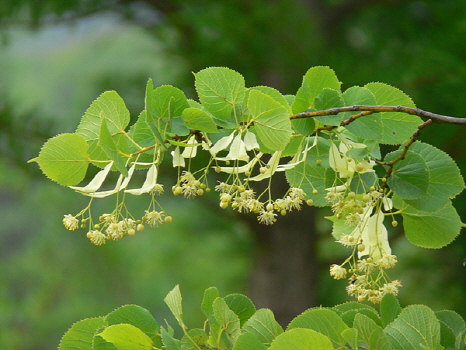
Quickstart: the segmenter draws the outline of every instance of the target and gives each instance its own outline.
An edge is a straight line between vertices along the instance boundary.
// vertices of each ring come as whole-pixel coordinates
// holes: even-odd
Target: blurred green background
[[[162,204],[174,218],[174,222],[101,247],[91,245],[82,230],[67,232],[61,224],[62,215],[80,211],[87,203],[86,199],[43,178],[36,164],[25,163],[36,156],[46,139],[60,132],[73,132],[86,108],[104,90],[116,90],[125,100],[134,118],[141,112],[146,81],[151,76],[156,85],[173,84],[194,98],[192,71],[215,65],[231,67],[244,75],[248,86],[263,84],[275,87],[284,93],[295,93],[306,70],[314,65],[328,65],[335,70],[345,88],[377,80],[391,84],[408,93],[420,108],[448,115],[465,116],[466,76],[466,1],[368,0],[228,0],[224,1],[132,0],[3,0],[0,4],[0,276],[0,343],[3,349],[48,349],[57,347],[61,336],[73,323],[83,318],[103,315],[123,304],[134,303],[149,309],[160,322],[169,317],[163,298],[177,283],[181,286],[188,326],[199,325],[202,293],[208,286],[217,286],[222,294],[238,292],[249,294],[258,306],[272,308],[283,325],[307,307],[318,305],[328,306],[348,300],[344,292],[345,281],[330,280],[327,266],[342,261],[344,254],[329,236],[329,224],[322,219],[323,213],[309,208],[284,218],[275,227],[258,227],[254,218],[219,210],[216,197],[188,200],[168,195],[161,197]],[[391,274],[402,279],[401,303],[425,303],[437,310],[444,308],[454,309],[465,317],[466,273],[463,260],[466,256],[465,239],[462,234],[449,246],[440,250],[424,250],[411,245],[398,230],[392,234],[392,246],[401,263]],[[420,138],[448,152],[466,170],[465,128],[448,125],[436,125],[425,130]],[[170,189],[174,180],[171,165],[167,163],[160,180]],[[466,219],[465,195],[454,200],[462,219]],[[114,205],[111,199],[97,203],[96,212],[106,212]],[[133,212],[142,212],[148,204],[141,200],[132,202]]]

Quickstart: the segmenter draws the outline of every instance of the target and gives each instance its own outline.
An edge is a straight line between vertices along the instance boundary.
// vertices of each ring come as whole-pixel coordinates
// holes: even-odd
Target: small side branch
[[[363,112],[358,117],[369,114],[381,112],[400,112],[419,116],[420,118],[429,119],[437,123],[446,123],[451,124],[466,125],[466,118],[452,117],[429,112],[421,109],[401,106],[366,105],[355,105],[353,106],[337,107],[325,110],[298,113],[290,116],[290,119],[296,119],[320,116],[332,115],[336,115],[343,112],[356,112],[358,111]],[[350,122],[357,118],[353,118]],[[365,112],[371,112],[369,113],[363,113]]]
[[[377,164],[384,165],[388,165],[388,168],[384,177],[382,188],[388,187],[386,181],[392,174],[394,165],[405,158],[406,154],[411,146],[418,138],[425,127],[432,124],[434,122],[432,119],[428,119],[427,121],[419,125],[417,130],[413,133],[409,140],[405,144],[403,149],[399,156],[393,160],[388,162],[376,161]]]

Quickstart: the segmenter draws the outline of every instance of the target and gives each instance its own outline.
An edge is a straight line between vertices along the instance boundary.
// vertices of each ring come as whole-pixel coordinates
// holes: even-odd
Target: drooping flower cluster
[[[147,223],[150,227],[155,227],[159,224],[172,222],[171,216],[166,216],[163,210],[155,210],[160,206],[154,197],[163,194],[164,190],[162,184],[157,183],[157,166],[151,163],[147,164],[135,162],[128,171],[128,176],[124,177],[121,175],[114,190],[106,191],[97,191],[102,185],[113,163],[112,162],[100,171],[88,185],[84,187],[71,187],[75,190],[91,197],[89,205],[76,215],[66,214],[63,219],[64,226],[69,230],[75,230],[79,227],[90,227],[87,236],[95,245],[101,245],[105,243],[109,240],[119,240],[127,235],[132,236],[138,231],[144,230],[144,223]],[[126,208],[123,195],[112,214],[104,214],[100,216],[98,222],[94,222],[90,210],[94,198],[102,198],[121,191],[125,194],[140,195],[147,192],[151,197],[151,202],[149,208],[141,219],[135,219]],[[142,165],[150,165],[146,175],[146,179],[141,188],[133,189],[126,189],[133,174],[137,164]]]
[[[360,301],[367,299],[374,303],[380,302],[382,297],[387,293],[397,294],[402,284],[398,281],[390,281],[385,271],[394,267],[397,261],[396,255],[392,255],[388,239],[388,232],[384,224],[385,215],[394,215],[389,213],[393,208],[391,200],[383,187],[377,187],[376,182],[360,194],[352,191],[351,183],[355,175],[373,172],[374,161],[369,159],[354,159],[347,155],[355,150],[362,149],[367,145],[355,143],[339,134],[339,147],[332,141],[329,153],[329,163],[331,167],[338,175],[338,180],[344,182],[327,189],[326,200],[331,206],[333,213],[334,229],[333,233],[339,243],[348,248],[352,249],[352,253],[342,265],[333,264],[330,268],[330,275],[336,279],[343,279],[348,278],[349,282],[347,289],[348,294],[355,297]],[[342,232],[338,232],[341,228]]]
[[[303,190],[297,187],[291,188],[285,196],[274,201],[270,197],[270,180],[274,173],[290,169],[305,160],[305,153],[299,152],[297,157],[287,164],[279,164],[282,152],[274,152],[266,163],[261,160],[263,153],[257,151],[260,147],[254,133],[248,130],[234,130],[228,135],[221,138],[214,144],[209,140],[205,134],[201,133],[203,141],[199,144],[192,136],[188,138],[189,147],[185,149],[191,149],[189,155],[176,149],[172,153],[174,167],[186,167],[185,159],[192,158],[195,153],[191,150],[201,146],[210,152],[211,158],[208,166],[203,169],[204,173],[198,180],[190,170],[182,171],[177,184],[173,188],[173,194],[178,195],[182,194],[187,198],[192,198],[211,189],[199,179],[205,179],[210,165],[217,172],[230,174],[227,182],[219,182],[214,188],[220,195],[220,207],[225,208],[229,207],[241,213],[247,213],[252,212],[258,214],[258,222],[269,225],[276,222],[277,213],[284,215],[293,209],[300,210],[306,196]],[[254,181],[259,181],[269,179],[269,186],[262,194],[257,195],[250,185]],[[224,157],[219,155],[221,151],[228,152]],[[218,162],[225,162],[227,166],[220,166]],[[254,169],[258,169],[258,174],[253,176]],[[261,198],[267,194],[268,199],[264,200]],[[308,204],[312,205],[312,200],[307,200]]]

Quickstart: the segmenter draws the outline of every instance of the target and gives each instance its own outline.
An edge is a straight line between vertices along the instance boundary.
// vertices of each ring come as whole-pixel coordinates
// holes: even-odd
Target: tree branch
[[[317,111],[304,112],[296,114],[290,116],[290,119],[298,119],[319,116],[336,115],[343,112],[354,112],[358,111],[365,112],[371,112],[365,114],[361,113],[358,117],[369,114],[381,112],[399,112],[419,116],[420,118],[429,119],[437,123],[444,123],[462,125],[466,125],[466,118],[462,118],[442,115],[426,111],[421,109],[401,106],[366,105],[355,105],[353,106],[337,107],[325,110]]]

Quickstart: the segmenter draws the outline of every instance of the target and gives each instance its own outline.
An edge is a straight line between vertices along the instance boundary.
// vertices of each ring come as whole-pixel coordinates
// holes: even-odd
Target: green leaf
[[[392,348],[389,341],[387,337],[384,333],[381,327],[376,324],[373,320],[366,316],[359,313],[355,317],[353,325],[358,331],[358,339],[366,343],[369,347],[369,349],[378,350],[391,350]]]
[[[370,187],[375,185],[377,181],[377,176],[375,172],[368,172],[366,173],[361,173],[363,174],[356,173],[351,180],[350,185],[350,190],[358,194],[364,193],[369,191]]]
[[[155,144],[157,139],[155,137],[153,133],[149,127],[147,121],[147,111],[143,110],[140,114],[136,122],[130,128],[128,134],[134,141],[136,143],[141,147],[146,147],[151,146]],[[135,152],[140,149],[135,146],[130,144],[130,148],[131,152]]]
[[[97,140],[100,132],[101,119],[103,118],[107,119],[109,130],[111,134],[118,133],[125,129],[130,120],[130,115],[122,98],[114,91],[107,91],[100,95],[91,105],[85,113],[81,120],[76,132],[82,136],[87,140]]]
[[[201,308],[204,314],[207,318],[208,319],[212,316],[213,312],[213,303],[216,298],[219,297],[219,292],[217,288],[215,287],[211,287],[205,290],[203,299],[201,304]]]
[[[171,335],[162,327],[160,328],[162,341],[164,346],[165,346],[166,350],[181,350],[181,341],[177,339],[176,339]]]
[[[114,91],[107,91],[100,95],[90,106],[81,119],[81,121],[75,132],[85,138],[89,145],[89,153],[92,161],[97,161],[108,160],[106,154],[99,144],[99,139],[101,131],[101,123],[104,118],[107,124],[108,130],[119,150],[125,153],[128,153],[127,139],[122,134],[130,121],[130,115],[122,98]],[[94,162],[95,166],[103,167],[101,162]]]
[[[396,319],[401,311],[402,310],[398,301],[396,297],[392,293],[388,293],[384,295],[380,304],[380,314],[383,326],[385,327]]]
[[[268,350],[333,350],[334,348],[330,340],[325,336],[311,329],[296,328],[287,331],[281,334],[274,340]]]
[[[249,298],[244,295],[240,294],[230,294],[223,298],[228,306],[238,317],[240,321],[241,326],[257,311],[253,303]]]
[[[312,329],[328,337],[333,342],[335,347],[342,347],[347,342],[341,337],[341,332],[348,328],[341,318],[336,312],[329,309],[321,308],[314,308],[306,311],[292,320],[286,329],[301,328],[307,328]]]
[[[303,78],[302,84],[297,93],[292,106],[292,113],[297,114],[305,111],[314,107],[315,98],[321,93],[323,89],[328,88],[338,91],[340,91],[340,83],[334,71],[328,67],[324,66],[316,66],[308,70]]]
[[[426,194],[429,184],[429,171],[428,173],[426,162],[423,157],[412,151],[408,151],[403,160],[399,161],[394,165],[392,174],[387,181],[388,184],[394,193],[405,199],[416,199]],[[401,150],[389,153],[385,158],[385,161],[391,161],[395,159],[400,155]]]
[[[216,123],[212,119],[209,114],[202,110],[197,108],[190,107],[183,110],[182,114],[182,118],[184,121],[184,125],[191,129],[212,133],[218,132]]]
[[[375,310],[364,308],[356,310],[349,310],[341,314],[341,317],[345,323],[352,327],[354,326],[354,320],[357,314],[361,314],[369,318],[382,328],[382,322],[378,314]]]
[[[292,130],[288,112],[286,108],[269,96],[257,90],[251,90],[247,104],[254,121],[255,129],[258,137],[263,144],[269,149],[273,151],[282,151],[290,141]]]
[[[155,89],[153,94],[149,95],[154,99],[153,105],[155,112],[154,116],[155,120],[159,119],[169,119],[181,116],[184,109],[189,107],[188,101],[183,91],[177,88],[170,85],[163,85]],[[159,125],[160,128],[163,125]]]
[[[466,324],[462,317],[457,313],[453,311],[449,310],[443,310],[435,313],[436,317],[440,322],[442,326],[449,329],[453,335],[455,340],[452,346],[453,348],[461,350],[465,348],[464,337],[466,330]],[[444,337],[443,334],[444,331],[442,329],[442,338]],[[442,345],[446,346],[446,345],[442,340]]]
[[[242,333],[237,339],[235,344],[232,349],[233,350],[266,350],[267,348],[258,338],[254,333],[246,332],[247,333]]]
[[[315,126],[315,122],[313,118],[300,118],[298,119],[292,119],[291,121],[293,129],[298,133],[304,136],[310,135],[314,132]]]
[[[339,240],[342,235],[348,235],[352,233],[354,229],[354,227],[350,227],[350,226],[346,224],[346,217],[343,217],[343,216],[339,219],[334,215],[330,216],[326,216],[325,218],[333,222],[332,229],[332,236],[336,239],[334,240]]]
[[[450,201],[442,208],[435,212],[430,212],[420,211],[408,205],[395,195],[393,201],[394,206],[402,211],[403,223],[406,236],[411,243],[426,248],[440,248],[452,242],[459,233],[462,227],[462,223],[460,218]]]
[[[315,98],[314,105],[314,110],[324,110],[329,109],[335,107],[340,107],[344,106],[344,102],[341,95],[340,91],[328,88],[326,88]],[[336,115],[320,116],[313,117],[317,120],[324,124],[338,126],[344,119],[344,115],[341,113]]]
[[[93,340],[95,332],[99,329],[107,325],[104,317],[98,317],[96,318],[90,318],[82,320],[73,324],[71,328],[65,333],[60,342],[59,350],[93,350]]]
[[[326,192],[325,189],[332,186],[335,178],[335,173],[331,169],[320,166],[314,166],[304,163],[299,163],[294,168],[286,170],[286,178],[291,187],[301,187],[306,194],[306,199],[313,199],[314,205],[320,207],[329,205],[328,204],[325,199]],[[313,190],[317,190],[318,194],[313,194]]]
[[[358,344],[358,330],[354,328],[347,328],[349,329],[345,329],[341,334],[343,339],[345,339],[347,343],[351,346],[352,349],[359,349]]]
[[[283,333],[282,327],[277,323],[275,319],[272,311],[268,309],[258,309],[254,315],[250,317],[248,321],[247,320],[242,329],[243,332],[249,332],[254,333],[263,344],[268,345],[280,334]]]
[[[182,306],[182,297],[180,292],[179,285],[176,285],[167,295],[164,300],[164,301],[167,305],[174,316],[182,328],[184,329],[183,317]]]
[[[110,342],[106,341],[104,338],[99,335],[95,335],[94,337],[93,346],[92,350],[118,350],[117,347]]]
[[[306,144],[305,137],[301,136],[297,136],[295,137],[291,137],[290,142],[285,148],[281,155],[281,157],[291,157],[295,156],[298,152],[302,152],[305,145]]]
[[[383,144],[399,144],[405,141],[416,131],[418,126],[423,122],[419,117],[399,112],[386,112],[381,114],[383,129],[382,139],[379,142]],[[384,83],[370,83],[364,86],[371,91],[376,98],[377,104],[382,105],[396,106],[415,107],[415,105],[411,98],[400,90]]]
[[[190,133],[190,129],[186,126],[184,120],[181,118],[172,118],[171,123],[171,132],[179,136],[185,136],[189,134]]]
[[[223,332],[222,334],[225,338],[227,345],[231,346],[235,343],[236,339],[241,333],[240,325],[240,321],[237,315],[229,308],[227,304],[223,298],[217,297],[213,304],[213,314],[216,321],[220,327]]]
[[[190,330],[185,334],[181,340],[181,349],[186,350],[199,350],[206,349],[206,344],[208,340],[208,336],[203,329],[201,329],[196,328]]]
[[[285,108],[288,110],[289,114],[291,114],[291,109],[290,105],[284,95],[283,95],[277,90],[271,87],[265,86],[256,86],[248,89],[248,93],[249,93],[254,90],[259,91],[269,96],[279,103]]]
[[[211,67],[202,70],[195,74],[195,87],[200,101],[205,108],[217,118],[227,120],[232,118],[232,113],[237,105],[244,102],[246,92],[245,83],[243,76],[237,72],[228,68],[222,67]]]
[[[52,180],[63,186],[76,185],[84,179],[89,164],[88,145],[85,139],[81,136],[77,134],[65,133],[67,134],[60,134],[48,140],[42,147],[39,156],[28,162],[37,162],[40,168],[45,175]]]
[[[389,339],[392,346],[396,349],[410,350],[425,349],[437,349],[440,343],[440,325],[433,311],[426,306],[422,305],[411,305],[402,310],[402,311],[396,320],[385,328],[384,332]]]
[[[306,163],[312,166],[316,166],[319,161],[321,167],[330,167],[329,160],[329,150],[331,144],[329,140],[322,137],[318,137],[318,141],[314,147],[307,151]],[[309,142],[308,145],[313,145],[315,141],[315,136],[309,138]]]
[[[155,119],[156,110],[155,103],[156,101],[154,87],[152,79],[150,78],[147,83],[146,85],[145,96],[145,109],[147,116],[147,121],[150,122],[155,122],[156,118]]]
[[[137,305],[125,305],[115,310],[107,315],[106,318],[108,325],[111,325],[123,323],[130,324],[140,329],[151,338],[155,346],[161,346],[159,333],[160,331],[160,327],[149,311]]]
[[[456,347],[456,340],[455,335],[452,330],[448,327],[441,321],[440,322],[440,335],[441,339],[440,342],[443,347],[447,349],[458,349],[458,347]]]
[[[357,118],[357,119],[346,126],[346,127],[353,135],[367,139],[379,140],[382,136],[383,132],[382,117],[380,113],[375,113],[370,115]],[[353,86],[345,91],[342,95],[345,106],[362,105],[376,105],[377,103],[376,98],[370,90],[366,88],[357,86]],[[361,112],[347,112],[343,114],[343,119],[348,119],[352,115],[360,113]]]
[[[436,211],[448,203],[448,198],[452,198],[459,194],[465,187],[464,180],[454,160],[446,153],[428,144],[417,141],[410,147],[410,151],[415,153],[422,157],[425,161],[427,170],[429,173],[429,180],[426,194],[414,200],[405,200],[407,204],[412,206],[417,209],[424,211]]]
[[[107,126],[106,118],[102,118],[101,126],[101,130],[99,140],[99,144],[105,152],[110,159],[114,161],[114,164],[118,170],[126,177],[128,176],[128,171],[125,165],[125,161],[122,159],[120,151],[117,146],[114,142]]]
[[[101,336],[105,341],[112,343],[118,350],[148,350],[153,349],[153,345],[151,338],[138,328],[130,324],[116,324],[105,328],[102,332],[97,335]]]
[[[372,307],[368,305],[357,302],[347,302],[335,306],[331,309],[341,315],[349,311],[367,309],[372,311],[376,314],[376,310]]]

